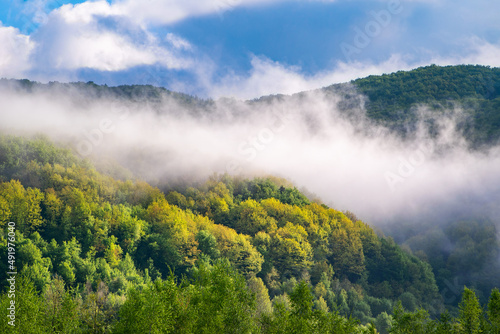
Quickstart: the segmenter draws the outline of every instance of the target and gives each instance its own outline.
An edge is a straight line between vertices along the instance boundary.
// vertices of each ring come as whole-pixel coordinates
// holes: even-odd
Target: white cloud
[[[115,0],[112,5],[115,12],[131,17],[144,24],[167,24],[179,21],[191,17],[218,13],[222,13],[228,10],[243,6],[250,6],[271,3],[281,2],[286,0],[207,0],[203,1],[195,0],[149,0],[146,6],[143,0]]]
[[[192,49],[192,47],[190,43],[186,40],[172,33],[168,33],[165,38],[174,48],[179,49],[183,49],[187,50]]]
[[[133,66],[145,64],[153,64],[158,60],[158,56],[153,52],[149,52],[149,50],[141,50],[121,36],[108,32],[102,33],[94,32],[72,37],[64,42],[64,48],[58,50],[57,58],[53,59],[53,67],[57,69],[69,69],[90,68],[103,71],[117,71],[126,69]]]
[[[252,56],[251,60],[252,68],[248,76],[236,75],[228,75],[218,82],[209,86],[209,95],[214,97],[231,96],[245,99],[256,98],[264,95],[277,94],[290,94],[319,88],[336,83],[346,82],[371,75],[378,75],[403,70],[410,70],[418,67],[432,64],[443,65],[475,64],[493,66],[500,66],[500,44],[493,44],[478,38],[474,37],[466,40],[463,45],[463,54],[450,57],[444,57],[423,51],[426,55],[422,56],[394,54],[384,61],[379,63],[365,62],[338,62],[333,69],[310,75],[303,74],[300,67],[285,65],[262,57]]]
[[[3,27],[0,21],[0,77],[5,77],[9,78],[22,76],[30,67],[29,56],[34,46],[34,44],[29,36],[21,34],[18,29],[11,27]]]
[[[163,40],[149,32],[145,26],[138,24],[130,18],[136,17],[135,13],[123,11],[121,7],[104,1],[89,1],[76,5],[66,4],[50,12],[45,12],[46,5],[45,1],[28,1],[25,15],[32,14],[33,20],[41,25],[31,36],[22,35],[15,27],[0,27],[0,74],[6,77],[21,77],[31,69],[35,71],[43,71],[48,78],[37,78],[43,80],[53,80],[52,74],[59,73],[86,68],[102,71],[123,71],[135,66],[150,65],[158,65],[167,69],[184,69],[192,67],[192,61],[186,53],[192,51],[191,43],[178,36],[169,32]]]
[[[58,70],[76,70],[82,68],[89,68],[102,71],[117,71],[126,70],[134,66],[159,64],[168,69],[178,69],[190,67],[190,61],[161,45],[160,41],[152,34],[141,27],[132,24],[127,17],[116,16],[116,10],[104,0],[96,2],[88,2],[76,5],[65,5],[54,11],[49,15],[46,23],[41,26],[35,35],[40,47],[35,50],[33,58],[38,67],[46,67]],[[175,49],[188,49],[189,43],[172,34],[168,34],[167,39]],[[111,23],[103,21],[104,19],[113,21]]]
[[[112,6],[105,1],[101,0],[102,1],[88,1],[80,4],[74,5],[69,4],[61,6],[61,7],[53,11],[51,14],[64,19],[68,24],[74,23],[87,24],[92,23],[95,19],[96,16],[110,16],[116,14],[116,10],[114,10]]]
[[[474,36],[466,40],[459,55],[446,57],[426,51],[413,55],[394,54],[382,62],[338,62],[332,68],[313,74],[305,74],[300,67],[292,66],[271,60],[262,55],[250,57],[252,69],[245,75],[232,73],[222,78],[214,79],[222,66],[198,51],[189,41],[173,33],[168,33],[164,36],[158,36],[149,31],[149,25],[172,23],[193,16],[221,12],[242,6],[250,6],[288,0],[211,0],[202,2],[193,0],[151,0],[147,2],[135,0],[89,1],[74,5],[68,4],[42,16],[46,4],[45,0],[32,0],[30,10],[36,14],[41,27],[30,36],[23,35],[16,28],[0,27],[0,75],[19,78],[31,70],[42,72],[43,79],[38,75],[39,81],[54,80],[55,73],[71,75],[80,69],[117,72],[127,70],[137,66],[158,66],[164,69],[186,70],[198,79],[196,84],[211,97],[230,96],[241,98],[253,98],[276,93],[290,94],[301,91],[309,90],[374,74],[389,73],[398,70],[406,70],[433,63],[443,65],[467,63],[500,66],[500,44],[489,43]],[[177,84],[176,88],[182,90],[182,84]]]
[[[474,64],[494,66],[500,66],[500,59],[498,56],[500,53],[500,42],[496,44],[488,42],[477,37],[472,37],[465,40],[463,44],[463,48],[467,55],[458,55],[454,57],[445,57],[447,58],[436,57],[435,62],[438,64]]]
[[[212,84],[209,88],[209,95],[216,97],[227,96],[231,96],[246,99],[259,97],[264,95],[275,94],[291,94],[314,89],[330,85],[334,83],[346,82],[360,77],[364,77],[368,75],[388,73],[403,69],[410,69],[412,66],[407,63],[401,55],[393,55],[387,61],[377,64],[354,62],[351,63],[339,62],[333,70],[321,72],[313,75],[305,75],[301,73],[301,68],[294,66],[287,66],[270,60],[264,57],[252,56],[251,62],[252,66],[249,76],[245,77],[236,75],[229,75],[222,79],[220,83]]]

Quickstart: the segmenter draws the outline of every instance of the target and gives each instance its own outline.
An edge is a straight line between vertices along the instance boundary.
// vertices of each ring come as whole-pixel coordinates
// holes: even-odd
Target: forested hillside
[[[459,125],[473,146],[491,145],[497,142],[500,136],[500,68],[494,68],[468,65],[444,67],[433,65],[427,67],[423,67],[410,71],[401,71],[390,74],[359,79],[352,82],[362,94],[367,96],[366,110],[369,117],[405,134],[415,128],[418,116],[417,107],[426,106],[438,114],[448,109],[455,110],[461,109],[465,112],[461,116]]]
[[[342,99],[338,106],[349,114],[353,106],[351,102],[359,99],[358,93],[366,98],[366,115],[371,119],[397,132],[403,136],[411,136],[422,116],[419,112],[420,107],[431,110],[431,115],[437,116],[454,111],[458,126],[473,148],[480,148],[497,143],[500,136],[500,69],[477,65],[443,66],[432,65],[411,70],[377,76],[373,75],[347,83],[337,84],[318,90],[327,93],[341,94]],[[213,100],[200,98],[149,85],[125,85],[114,87],[97,85],[92,82],[62,83],[54,82],[43,84],[27,80],[12,80],[0,79],[0,87],[28,93],[36,92],[41,93],[70,95],[77,103],[83,101],[88,102],[96,99],[109,98],[128,100],[139,103],[145,103],[154,107],[160,112],[168,112],[161,104],[166,98],[171,99],[190,112],[200,115],[209,114],[216,108]],[[246,102],[254,104],[265,104],[277,99],[285,101],[291,97],[284,95],[273,95]],[[431,132],[434,130],[432,117],[428,115],[429,119],[424,118]]]
[[[470,144],[471,148],[490,148],[497,144],[500,136],[500,69],[481,66],[429,66],[406,72],[402,71],[387,75],[369,77],[356,80],[352,83],[368,98],[366,104],[367,114],[372,118],[406,135],[416,128],[418,115],[417,108],[421,106],[428,107],[438,115],[445,112],[462,110],[457,117],[458,127]],[[487,213],[495,204],[486,202],[477,210],[453,215],[443,218],[429,217],[421,215],[406,221],[399,221],[388,226],[389,232],[399,244],[404,244],[422,259],[432,265],[439,288],[443,293],[445,304],[456,306],[458,301],[457,287],[463,285],[474,286],[482,302],[486,302],[492,288],[499,285],[500,269],[500,243],[497,237],[499,233],[497,215]],[[465,202],[475,201],[471,199]]]
[[[168,90],[162,87],[157,87],[150,85],[124,85],[113,87],[109,87],[106,85],[98,85],[91,81],[86,83],[82,82],[67,83],[51,82],[47,84],[43,84],[25,79],[21,80],[6,79],[2,78],[0,81],[0,88],[29,94],[34,93],[44,93],[55,96],[62,94],[69,96],[76,102],[97,100],[105,98],[109,98],[120,99],[149,104],[160,104],[164,98],[171,98],[180,105],[188,109],[195,110],[202,110],[206,112],[213,106],[213,101],[209,99],[202,99],[189,95]]]
[[[186,185],[167,178],[158,183],[176,186],[158,188],[119,166],[102,168],[98,161],[84,160],[72,151],[42,136],[26,137],[0,134],[0,267],[1,307],[6,310],[10,301],[7,275],[13,251],[17,268],[16,313],[16,332],[23,333],[418,333],[500,333],[500,278],[498,223],[489,216],[458,216],[445,221],[418,214],[410,221],[397,221],[384,230],[394,239],[371,227],[349,211],[342,212],[306,195],[287,180],[272,176],[250,178],[225,174],[215,174],[203,183]],[[459,127],[473,149],[492,147],[500,136],[500,69],[477,66],[429,67],[411,71],[371,77],[325,88],[323,92],[340,95],[337,106],[346,112],[364,98],[367,117],[408,138],[417,127],[420,106],[426,106],[432,114],[456,113]],[[217,103],[151,86],[100,86],[93,83],[40,84],[29,81],[0,80],[0,86],[27,95],[37,92],[58,98],[68,95],[73,104],[100,103],[106,98],[149,106],[156,113],[175,113],[178,105],[196,116],[216,112]],[[241,103],[247,105],[266,104],[273,100],[287,101],[293,97],[279,95]],[[433,124],[430,118],[425,120],[432,137]],[[173,109],[165,101],[165,95],[176,103]],[[4,316],[1,333],[10,328]],[[332,190],[341,194],[349,190],[338,187]],[[214,116],[208,123],[220,120]]]
[[[0,142],[0,208],[2,232],[1,270],[3,290],[7,289],[7,232],[12,231],[7,222],[16,222],[16,263],[18,273],[18,333],[68,332],[123,332],[127,333],[156,332],[286,332],[351,333],[374,329],[357,325],[355,319],[364,324],[374,324],[384,333],[394,320],[397,325],[403,308],[416,314],[430,327],[427,312],[436,316],[443,310],[432,270],[428,264],[405,252],[390,239],[376,235],[373,230],[350,213],[343,213],[309,200],[285,181],[271,178],[247,180],[222,176],[214,177],[199,189],[189,188],[184,193],[172,192],[165,194],[143,182],[135,180],[115,180],[96,171],[88,161],[81,161],[68,150],[58,148],[42,137],[33,140],[2,136]],[[5,310],[8,299],[5,292],[1,300]],[[421,307],[429,311],[417,311]]]

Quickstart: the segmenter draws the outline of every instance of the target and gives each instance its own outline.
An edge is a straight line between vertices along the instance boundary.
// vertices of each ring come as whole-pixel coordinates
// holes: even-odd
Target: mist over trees
[[[499,333],[500,309],[500,246],[493,202],[479,216],[476,210],[446,216],[422,213],[384,226],[376,230],[350,211],[335,208],[286,179],[265,174],[247,176],[216,172],[202,182],[183,182],[159,173],[149,180],[119,164],[108,165],[77,156],[73,144],[57,144],[44,135],[25,136],[1,134],[0,139],[0,279],[2,308],[7,309],[7,223],[16,222],[16,247],[18,271],[16,331],[20,333],[261,333]],[[394,133],[404,143],[417,133],[418,105],[430,105],[431,114],[424,124],[430,138],[438,138],[440,129],[433,120],[442,113],[462,114],[457,129],[465,138],[467,149],[480,152],[496,146],[500,124],[496,122],[499,82],[498,69],[467,66],[445,67],[432,66],[411,71],[357,80],[351,83],[323,88],[325,96],[341,96],[336,105],[347,120],[354,121],[365,106],[369,121]],[[206,117],[207,124],[218,119],[229,124],[232,119],[251,119],[244,113],[254,106],[292,98],[309,102],[307,95],[273,96],[245,102],[224,101],[224,106],[238,105],[240,115],[225,115],[215,101],[199,99],[150,86],[106,87],[88,83],[42,85],[28,81],[0,81],[1,86],[29,95],[35,92],[57,96],[65,91],[76,99],[69,104],[88,99],[97,105],[104,98],[132,101],[132,105],[147,105],[156,113],[176,111],[165,107],[165,96],[192,117]],[[311,133],[319,126],[312,117],[304,125]],[[350,189],[337,187],[331,191],[346,195]],[[3,320],[2,331],[8,331],[8,324]]]

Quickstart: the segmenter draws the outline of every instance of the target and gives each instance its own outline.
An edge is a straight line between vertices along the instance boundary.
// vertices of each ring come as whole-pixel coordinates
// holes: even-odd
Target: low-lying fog
[[[455,115],[441,116],[437,120],[441,130],[437,138],[431,139],[423,127],[410,139],[404,141],[396,135],[371,123],[364,115],[363,98],[359,97],[348,112],[339,110],[338,103],[342,97],[321,90],[287,97],[278,97],[252,102],[223,99],[216,101],[206,112],[200,113],[182,107],[171,98],[165,97],[161,103],[133,103],[127,100],[86,98],[80,91],[25,92],[5,89],[0,93],[0,132],[21,135],[45,134],[57,141],[71,145],[83,157],[102,159],[111,157],[153,183],[174,183],[179,179],[202,179],[214,173],[273,174],[289,179],[299,188],[305,188],[336,209],[353,211],[366,222],[378,224],[398,218],[429,215],[435,216],[478,212],[495,218],[499,210],[500,168],[500,153],[497,147],[482,153],[468,150],[465,142],[455,129]],[[420,111],[424,119],[429,113],[423,105]]]

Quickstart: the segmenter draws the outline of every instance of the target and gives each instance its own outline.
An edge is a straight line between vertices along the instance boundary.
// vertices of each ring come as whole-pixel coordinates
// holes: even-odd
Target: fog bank
[[[355,96],[348,101],[332,92],[316,91],[288,96],[278,96],[252,101],[221,99],[207,105],[206,111],[188,106],[167,95],[154,102],[135,102],[125,99],[88,96],[75,88],[62,91],[26,91],[3,88],[0,92],[0,132],[19,135],[44,134],[57,141],[71,146],[80,156],[96,160],[113,159],[152,183],[174,183],[180,180],[201,180],[214,173],[223,173],[253,175],[272,174],[287,178],[300,188],[305,187],[335,209],[354,211],[361,219],[373,224],[430,213],[436,216],[478,211],[495,219],[499,214],[500,164],[500,150],[495,147],[486,152],[470,151],[456,127],[461,112],[430,113],[423,105],[419,111],[422,120],[415,134],[405,140],[366,119],[363,96]],[[433,118],[439,129],[439,134],[431,139],[423,120]],[[344,86],[354,95],[353,87]]]

